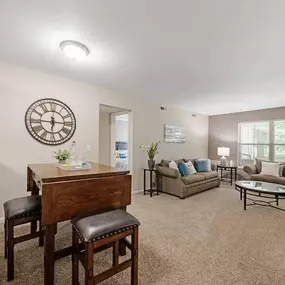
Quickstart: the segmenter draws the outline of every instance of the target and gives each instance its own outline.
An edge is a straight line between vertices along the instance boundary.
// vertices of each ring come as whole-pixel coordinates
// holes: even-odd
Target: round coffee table
[[[285,186],[278,184],[271,183],[259,181],[237,181],[235,184],[235,189],[240,192],[240,200],[244,199],[244,209],[245,211],[247,206],[256,205],[271,207],[284,211],[285,209],[278,207],[279,203],[279,199],[285,199]],[[271,199],[267,200],[253,199],[247,196],[254,196],[262,198]],[[247,199],[253,202],[251,204],[247,204]]]

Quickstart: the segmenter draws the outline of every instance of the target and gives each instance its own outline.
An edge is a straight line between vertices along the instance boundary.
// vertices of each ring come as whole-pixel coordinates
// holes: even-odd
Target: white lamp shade
[[[220,156],[229,156],[230,154],[230,148],[224,147],[218,147],[217,154]]]

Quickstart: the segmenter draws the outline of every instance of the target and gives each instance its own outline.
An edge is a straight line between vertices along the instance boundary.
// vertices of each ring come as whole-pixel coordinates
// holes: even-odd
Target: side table
[[[144,194],[145,196],[147,191],[148,192],[150,193],[150,197],[152,197],[153,193],[157,192],[156,193],[156,195],[159,195],[159,192],[161,192],[162,186],[162,181],[161,177],[158,173],[156,169],[153,169],[143,168],[144,174]],[[146,187],[147,172],[149,172],[149,182],[150,188],[146,188],[147,186]],[[155,187],[153,187],[153,172],[155,175]]]
[[[230,182],[232,186],[233,178],[233,173],[234,175],[235,182],[237,179],[237,166],[227,166],[217,165],[217,171],[218,173],[220,168],[221,174],[221,182],[223,179],[223,170],[227,170],[230,171]]]

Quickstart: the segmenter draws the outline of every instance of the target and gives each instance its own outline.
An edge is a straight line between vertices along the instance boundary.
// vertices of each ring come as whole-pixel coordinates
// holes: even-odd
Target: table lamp
[[[217,153],[219,157],[220,156],[221,156],[220,163],[221,166],[226,166],[227,162],[227,160],[226,156],[229,156],[230,154],[230,149],[226,147],[218,147]]]

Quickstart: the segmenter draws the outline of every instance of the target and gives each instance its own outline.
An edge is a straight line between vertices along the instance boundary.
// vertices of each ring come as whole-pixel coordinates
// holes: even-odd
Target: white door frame
[[[128,168],[130,171],[130,175],[133,171],[133,121],[133,111],[127,110],[123,110],[123,111],[112,113],[110,113],[110,165],[114,167],[116,166],[116,162],[114,153],[115,153],[116,130],[115,124],[116,122],[116,116],[127,114],[128,114],[128,128],[129,126],[128,135]]]

